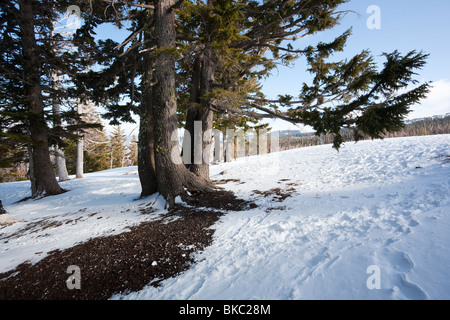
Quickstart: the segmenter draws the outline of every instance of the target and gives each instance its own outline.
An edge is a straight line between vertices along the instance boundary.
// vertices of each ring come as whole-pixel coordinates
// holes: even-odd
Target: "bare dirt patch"
[[[443,163],[450,163],[450,155],[446,154],[441,154],[437,156],[434,158],[442,160]]]
[[[214,181],[214,184],[218,185],[225,184],[229,182],[234,182],[239,183],[242,181],[239,179],[233,179],[229,178],[231,179],[223,179]]]
[[[146,285],[158,286],[161,281],[187,270],[194,262],[191,253],[203,250],[212,243],[214,231],[211,227],[225,213],[221,210],[245,210],[257,205],[236,198],[233,193],[226,191],[219,191],[211,194],[195,194],[195,201],[187,206],[178,205],[159,220],[143,223],[137,226],[131,227],[129,231],[117,235],[95,238],[65,250],[56,250],[35,264],[24,263],[9,272],[0,274],[0,300],[25,299],[49,299],[54,300],[75,299],[104,300],[115,294],[141,290]],[[66,282],[71,274],[67,272],[67,268],[72,265],[79,266],[81,275],[81,289],[68,289]]]
[[[278,187],[277,188],[273,188],[269,190],[265,191],[253,190],[253,194],[261,195],[265,197],[269,197],[269,196],[273,197],[273,200],[278,202],[282,202],[283,201],[287,198],[293,195],[293,194],[296,190],[295,188],[291,187],[286,189],[282,189]]]

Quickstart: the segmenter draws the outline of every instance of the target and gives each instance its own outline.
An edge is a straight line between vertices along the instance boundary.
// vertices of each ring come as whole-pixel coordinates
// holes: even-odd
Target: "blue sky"
[[[427,99],[419,105],[414,106],[409,118],[416,118],[444,114],[450,112],[450,18],[450,1],[446,0],[408,0],[351,0],[341,8],[357,12],[347,14],[340,26],[316,36],[297,41],[300,48],[306,45],[320,41],[330,41],[350,27],[352,27],[353,34],[349,39],[343,53],[336,55],[336,59],[350,57],[366,49],[370,50],[375,57],[379,57],[380,67],[383,60],[380,56],[383,52],[390,52],[397,50],[404,54],[412,50],[423,51],[430,54],[427,64],[423,69],[418,71],[416,79],[421,82],[432,81],[433,87]],[[281,67],[269,79],[264,82],[263,90],[268,97],[273,98],[282,93],[295,96],[299,94],[300,85],[309,79],[304,61],[299,59],[293,68]],[[366,22],[372,15],[366,11],[372,4],[380,7],[380,29],[369,29]],[[286,124],[281,121],[271,122],[273,129],[290,128],[295,129],[294,126]]]
[[[353,34],[349,39],[343,53],[335,56],[336,59],[349,58],[365,49],[369,49],[375,57],[379,57],[380,67],[383,60],[380,56],[384,52],[390,52],[397,50],[405,54],[412,50],[423,51],[430,54],[427,65],[421,70],[416,78],[421,82],[432,81],[433,87],[427,99],[423,101],[421,105],[414,106],[409,118],[416,118],[442,114],[450,112],[450,18],[450,0],[350,0],[342,9],[355,11],[346,15],[339,26],[329,31],[297,41],[298,48],[304,48],[306,45],[320,41],[330,41],[352,26]],[[299,58],[293,67],[279,67],[263,85],[263,91],[268,98],[276,98],[278,94],[289,94],[297,96],[303,82],[307,82],[311,78],[306,71],[305,59]],[[368,29],[367,20],[373,15],[366,10],[373,5],[379,6],[380,12],[380,29]],[[111,31],[116,42],[124,39],[128,34],[126,30],[120,31],[107,27],[97,31],[100,37],[112,37]],[[281,121],[270,121],[273,130],[292,128],[298,128]],[[126,125],[127,128],[132,128],[133,126]]]

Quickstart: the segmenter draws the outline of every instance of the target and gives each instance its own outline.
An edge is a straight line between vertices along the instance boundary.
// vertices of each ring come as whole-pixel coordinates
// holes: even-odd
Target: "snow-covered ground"
[[[229,212],[215,225],[214,243],[196,256],[196,263],[180,276],[163,281],[159,289],[149,286],[138,292],[112,297],[121,299],[450,299],[450,164],[446,156],[450,155],[450,135],[439,135],[347,143],[338,153],[328,145],[292,150],[211,166],[212,179],[240,179],[221,186],[235,192],[239,198],[256,201],[257,208],[241,212]],[[54,249],[67,247],[95,236],[123,232],[128,226],[153,219],[165,213],[161,199],[155,196],[142,200],[136,200],[140,191],[136,168],[123,168],[85,175],[84,179],[63,182],[62,186],[72,191],[62,195],[20,203],[13,203],[29,194],[29,182],[0,184],[0,198],[13,218],[23,221],[0,229],[0,272],[10,270],[25,260],[37,261]],[[138,210],[153,201],[158,211],[144,215]],[[291,194],[280,202],[276,194],[263,194],[275,187],[280,194]]]

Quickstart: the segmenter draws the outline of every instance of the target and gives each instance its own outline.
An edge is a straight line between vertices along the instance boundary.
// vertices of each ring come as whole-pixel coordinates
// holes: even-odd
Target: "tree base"
[[[7,212],[4,208],[2,204],[2,202],[0,199],[0,215],[7,214]]]
[[[217,187],[212,191],[198,191],[189,196],[189,199],[185,200],[186,203],[190,205],[195,207],[208,208],[219,210],[234,211],[242,211],[252,209],[258,207],[255,203],[237,198],[233,192],[224,190],[221,188]]]

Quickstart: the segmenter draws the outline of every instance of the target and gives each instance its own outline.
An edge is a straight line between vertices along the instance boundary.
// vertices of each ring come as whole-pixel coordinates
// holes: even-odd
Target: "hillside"
[[[450,134],[450,113],[430,117],[414,119],[406,121],[404,128],[397,132],[384,134],[384,138],[419,136],[427,135],[446,134]],[[327,134],[320,136],[316,136],[314,132],[305,132],[298,130],[284,130],[275,132],[280,137],[280,146],[281,150],[286,150],[295,148],[326,144],[332,143],[334,136],[331,134]],[[346,142],[354,141],[353,133],[349,130],[344,129],[340,132]],[[366,136],[361,139],[363,140],[367,140],[371,137]]]
[[[237,197],[255,205],[236,211],[227,208],[214,218],[215,210],[190,208],[185,216],[168,213],[158,196],[137,200],[140,190],[135,167],[116,169],[87,174],[85,178],[61,183],[70,192],[36,201],[16,202],[29,194],[29,185],[27,181],[0,184],[0,197],[11,217],[20,221],[12,225],[0,227],[0,273],[0,279],[19,277],[21,272],[15,268],[25,262],[32,265],[49,258],[60,259],[66,250],[92,239],[114,236],[130,238],[136,226],[162,220],[167,240],[177,231],[177,254],[188,256],[191,260],[174,274],[163,279],[154,279],[152,283],[138,290],[115,292],[113,299],[272,299],[278,300],[305,299],[450,299],[450,283],[448,276],[450,237],[450,179],[450,134],[347,143],[338,153],[327,145],[284,151],[263,156],[242,158],[230,163],[211,166],[212,178],[227,190],[233,191]],[[212,239],[192,240],[183,230],[182,224],[176,223],[194,217],[197,223],[210,218],[210,226],[199,227]],[[142,265],[151,270],[174,258],[155,255]],[[108,248],[102,250],[87,253],[101,258]],[[4,281],[0,281],[0,292],[7,296]],[[82,282],[88,272],[80,266]],[[67,265],[77,265],[74,261],[64,260]],[[131,278],[122,280],[131,283],[133,274],[128,272]],[[131,256],[131,252],[121,252],[122,256]],[[202,242],[204,247],[191,245]],[[126,265],[128,271],[134,266]]]

